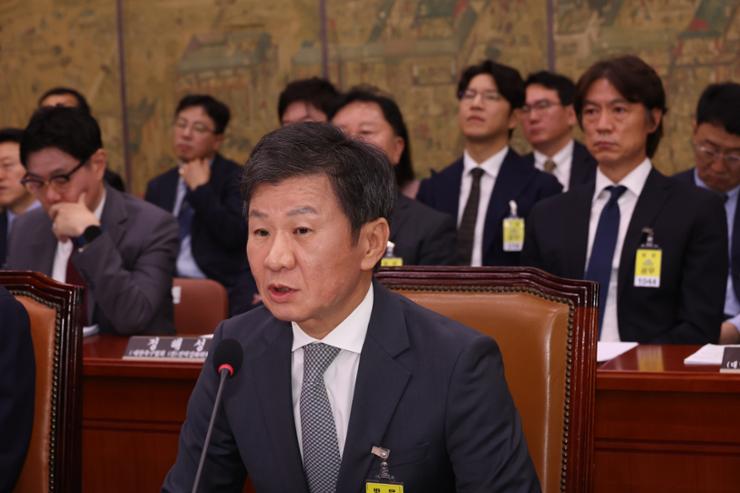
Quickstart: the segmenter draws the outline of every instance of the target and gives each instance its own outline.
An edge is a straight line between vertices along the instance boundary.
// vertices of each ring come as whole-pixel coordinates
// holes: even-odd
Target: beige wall
[[[0,3],[0,93],[4,95],[2,126],[24,126],[41,92],[56,84],[76,87],[88,97],[101,126],[114,170],[124,173],[120,54],[123,47],[132,191],[142,193],[149,178],[173,165],[170,143],[172,113],[178,98],[189,92],[208,92],[230,104],[233,114],[223,153],[242,163],[259,137],[277,125],[276,100],[284,84],[291,79],[322,73],[320,0],[118,0],[6,0]],[[504,1],[416,0],[324,0],[329,77],[343,89],[360,82],[372,83],[396,95],[411,132],[415,168],[422,176],[449,163],[462,149],[456,122],[455,82],[462,67],[488,56],[518,68],[523,74],[553,65],[556,69],[574,78],[596,59],[613,54],[634,52],[655,66],[663,78],[670,98],[665,137],[655,162],[667,174],[692,165],[688,140],[695,103],[703,87],[709,82],[740,79],[740,12],[736,2],[712,0],[514,0]],[[553,31],[553,60],[548,60],[548,26]],[[514,146],[526,150],[519,131]],[[119,21],[122,28],[122,47],[118,44]],[[548,5],[553,15],[548,22]]]

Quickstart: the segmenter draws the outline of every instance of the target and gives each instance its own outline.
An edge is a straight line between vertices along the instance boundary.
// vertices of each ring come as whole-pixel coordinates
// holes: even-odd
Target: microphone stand
[[[193,493],[197,493],[197,488],[199,484],[207,454],[207,450],[209,445],[215,420],[220,404],[221,396],[225,381],[233,372],[233,371],[230,365],[222,365],[219,369],[220,380],[215,399],[214,407],[212,413],[206,435],[203,449],[200,458],[195,478],[191,492]]]

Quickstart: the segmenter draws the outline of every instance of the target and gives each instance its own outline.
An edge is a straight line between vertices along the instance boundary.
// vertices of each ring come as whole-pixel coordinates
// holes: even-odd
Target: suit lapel
[[[595,173],[597,165],[596,161],[592,158],[585,147],[580,143],[574,140],[573,154],[571,168],[571,173],[569,185],[569,190],[577,186],[588,183],[595,180]]]
[[[166,173],[163,179],[161,190],[161,194],[159,202],[160,206],[171,212],[175,211],[174,210],[179,179],[179,175],[176,168]]]
[[[503,161],[494,185],[486,213],[482,250],[484,265],[487,254],[495,244],[503,245],[501,222],[510,212],[509,201],[518,197],[521,190],[529,181],[530,174],[535,170],[520,163],[513,151],[509,149]]]
[[[624,241],[621,254],[618,282],[618,296],[622,295],[624,289],[632,284],[632,279],[635,254],[640,245],[643,227],[653,227],[655,218],[659,214],[670,194],[671,180],[661,174],[653,167],[648,176],[644,187],[638,199],[633,212]],[[656,245],[661,246],[662,238],[655,238]]]
[[[391,214],[390,221],[390,240],[396,242],[397,235],[403,226],[402,220],[409,215],[402,213],[408,208],[410,199],[408,199],[399,193],[396,199],[396,204]]]
[[[266,330],[265,338],[266,348],[262,354],[248,362],[249,369],[256,386],[259,404],[266,428],[269,432],[276,457],[280,458],[282,468],[286,475],[284,479],[288,491],[300,493],[308,491],[296,435],[291,388],[291,350],[293,337],[290,324],[286,322],[277,322]]]
[[[572,219],[568,221],[569,226],[567,234],[562,235],[561,239],[565,244],[563,250],[567,252],[574,252],[566,256],[568,263],[566,267],[567,276],[579,279],[584,277],[586,265],[586,259],[588,243],[591,208],[595,189],[595,183],[590,186],[583,186],[577,187],[567,193],[572,194],[572,204],[571,209],[565,216]]]
[[[374,282],[374,305],[366,338],[361,354],[346,441],[344,449],[337,487],[337,491],[358,491],[367,477],[374,458],[370,452],[373,445],[381,446],[388,425],[411,377],[411,373],[397,361],[396,357],[409,348],[409,342],[402,311],[398,299],[378,283]]]
[[[462,180],[462,175],[464,171],[463,161],[460,157],[452,166],[448,172],[444,175],[445,185],[439,192],[440,201],[438,209],[451,214],[457,222],[458,214],[460,193]]]
[[[7,214],[5,210],[1,210],[0,213],[0,268],[2,268],[5,261],[7,245]]]
[[[38,270],[49,276],[52,276],[53,266],[56,249],[58,242],[52,231],[52,224],[48,215],[44,212],[39,211],[38,216],[38,221],[34,221],[34,227],[32,234],[33,239],[29,242],[29,252],[24,252],[25,258],[29,259],[29,264],[34,266],[33,270]]]

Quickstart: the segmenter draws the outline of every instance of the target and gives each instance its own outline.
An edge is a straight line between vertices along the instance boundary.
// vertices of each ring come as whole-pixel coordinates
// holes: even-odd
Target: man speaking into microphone
[[[493,339],[412,303],[373,281],[373,270],[385,252],[389,234],[388,221],[396,194],[392,168],[380,150],[344,136],[342,132],[326,124],[306,123],[284,127],[265,136],[255,148],[243,171],[242,188],[248,225],[247,256],[264,305],[223,322],[214,333],[214,347],[228,337],[240,342],[244,355],[242,369],[224,385],[221,406],[217,412],[198,491],[242,491],[247,474],[257,492],[292,493],[364,492],[391,482],[397,491],[416,492],[488,491],[527,492],[540,490],[521,428],[520,420],[505,382],[501,354]],[[191,395],[176,462],[164,481],[163,492],[191,491],[220,379],[209,358]]]

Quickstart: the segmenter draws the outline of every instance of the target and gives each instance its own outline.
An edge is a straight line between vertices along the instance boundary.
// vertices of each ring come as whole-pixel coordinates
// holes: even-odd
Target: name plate
[[[720,373],[740,373],[740,347],[727,347],[724,349],[722,362],[720,368]]]
[[[212,342],[212,335],[192,337],[168,336],[130,336],[123,358],[125,360],[176,361],[186,361],[201,362],[205,361]]]

